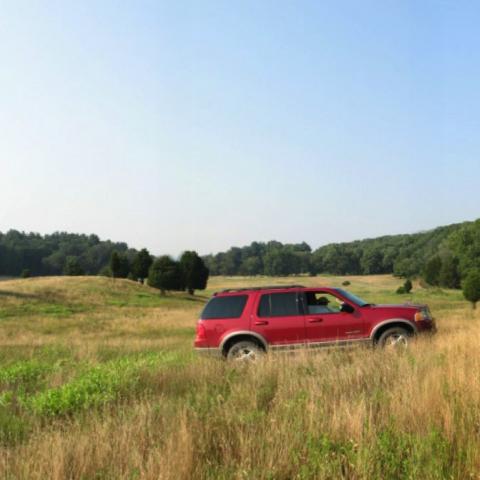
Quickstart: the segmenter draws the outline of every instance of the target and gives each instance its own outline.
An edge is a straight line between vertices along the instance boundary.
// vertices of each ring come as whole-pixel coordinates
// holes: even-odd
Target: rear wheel
[[[262,357],[266,353],[259,345],[252,341],[247,340],[243,340],[233,344],[229,349],[227,355],[227,360],[242,361],[256,361]]]
[[[382,333],[378,341],[378,345],[382,347],[390,350],[397,349],[406,349],[408,346],[412,336],[410,332],[403,328],[399,327],[395,327],[389,329]]]

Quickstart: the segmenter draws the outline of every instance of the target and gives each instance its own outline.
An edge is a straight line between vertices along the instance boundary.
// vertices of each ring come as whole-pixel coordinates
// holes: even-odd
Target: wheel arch
[[[264,337],[256,332],[248,331],[236,331],[228,334],[223,338],[220,344],[220,350],[223,356],[225,356],[231,346],[238,341],[247,340],[253,341],[266,351],[268,350],[268,344]]]
[[[414,336],[417,332],[417,327],[413,322],[406,319],[398,318],[389,319],[379,323],[372,330],[370,337],[375,344],[382,334],[387,330],[391,328],[398,327],[404,328],[408,331]]]

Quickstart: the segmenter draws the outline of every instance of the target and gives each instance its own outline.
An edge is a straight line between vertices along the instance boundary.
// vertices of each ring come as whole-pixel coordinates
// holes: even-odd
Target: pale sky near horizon
[[[204,254],[258,241],[307,242],[314,247],[328,243],[398,233],[407,233],[480,217],[480,5],[473,1],[251,1],[239,2],[83,1],[0,1],[0,231],[15,229],[45,233],[56,231],[92,233],[158,254],[194,249]]]

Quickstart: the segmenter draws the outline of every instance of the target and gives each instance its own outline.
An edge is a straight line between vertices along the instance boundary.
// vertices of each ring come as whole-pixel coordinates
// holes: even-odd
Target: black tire
[[[407,348],[413,335],[409,331],[404,328],[400,327],[392,327],[392,328],[385,330],[381,335],[378,340],[377,345],[383,348]]]
[[[227,360],[240,361],[251,361],[253,362],[259,360],[266,352],[256,343],[252,341],[247,340],[243,340],[233,344],[228,350],[227,355]]]

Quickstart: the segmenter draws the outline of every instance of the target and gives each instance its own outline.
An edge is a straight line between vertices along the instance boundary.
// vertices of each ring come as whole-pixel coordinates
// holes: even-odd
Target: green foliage
[[[343,281],[342,284],[343,286],[347,286],[351,285],[351,282],[347,280]]]
[[[403,286],[405,291],[405,293],[410,293],[413,287],[412,283],[410,279],[407,279],[404,284]]]
[[[442,261],[439,255],[435,255],[427,262],[424,268],[423,275],[426,282],[430,285],[434,286],[438,286],[440,282],[439,283],[440,272],[442,268]]]
[[[397,294],[404,294],[408,292],[405,291],[405,287],[403,285],[399,287],[398,288],[396,291]]]
[[[460,273],[458,267],[458,259],[451,255],[447,255],[442,259],[442,263],[438,277],[438,281],[439,285],[443,287],[456,289],[460,287],[461,283]]]
[[[472,303],[473,308],[476,308],[476,304],[480,299],[480,270],[473,270],[468,273],[463,283],[463,293],[465,298]]]
[[[78,263],[85,274],[94,275],[99,273],[102,268],[108,264],[112,251],[116,250],[130,257],[137,252],[130,250],[125,243],[114,243],[110,241],[102,241],[95,235],[83,235],[60,232],[42,236],[36,233],[26,233],[12,230],[6,233],[0,233],[0,275],[20,276],[23,270],[29,270],[32,276],[45,275],[63,275],[66,267],[67,258],[72,256],[78,258]]]
[[[28,407],[37,414],[47,416],[53,416],[70,414],[80,410],[105,404],[117,398],[123,389],[131,388],[138,379],[135,370],[128,361],[123,359],[120,361],[94,367],[75,379],[57,388],[53,388],[40,393],[28,400]]]
[[[111,273],[112,278],[127,278],[129,274],[130,270],[130,264],[127,256],[116,251],[113,251],[110,260],[109,268]]]
[[[74,256],[68,256],[65,261],[65,265],[63,273],[68,276],[79,276],[84,275],[84,271],[80,264],[78,257]]]
[[[182,281],[183,287],[187,289],[190,294],[193,294],[195,289],[204,290],[207,284],[209,273],[209,271],[202,260],[195,251],[185,251],[182,255],[179,262],[182,275]]]
[[[40,362],[34,359],[34,360],[18,362],[0,370],[0,385],[14,386],[20,384],[30,386],[36,383],[40,379],[52,371],[53,367],[51,364]]]
[[[184,289],[182,273],[179,263],[175,261],[169,256],[161,256],[153,262],[149,270],[148,283],[152,287],[160,289],[163,293],[168,290],[182,290]]]
[[[153,262],[153,258],[150,254],[147,249],[144,248],[137,253],[134,258],[132,262],[131,268],[131,272],[134,279],[139,279],[143,282],[148,276],[149,270]]]
[[[22,277],[20,278],[28,278],[32,275],[31,274],[29,269],[23,269],[20,276]]]
[[[469,231],[454,243],[460,249],[470,240],[476,242],[478,247],[468,249],[468,259],[480,248],[480,237],[472,233],[471,221],[463,224],[455,224],[416,234],[387,236],[351,242],[325,245],[312,252],[310,247],[305,242],[298,244],[285,244],[275,241],[265,243],[255,242],[242,248],[234,247],[225,252],[205,256],[204,260],[212,275],[280,275],[328,273],[338,275],[352,275],[392,273],[397,276],[407,278],[418,276],[427,269],[426,260],[438,256],[432,266],[432,271],[427,273],[428,281],[431,285],[458,285],[458,279],[464,274],[460,264],[457,273],[453,265],[458,257],[455,248],[450,247],[452,260],[448,260],[441,276],[442,258],[449,258],[443,250],[449,245],[450,237],[455,233],[465,228]]]
[[[453,233],[448,242],[453,254],[458,260],[458,269],[463,279],[465,277],[469,270],[474,269],[480,270],[480,219],[473,222],[469,222],[462,225],[457,231]]]

